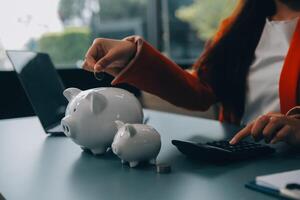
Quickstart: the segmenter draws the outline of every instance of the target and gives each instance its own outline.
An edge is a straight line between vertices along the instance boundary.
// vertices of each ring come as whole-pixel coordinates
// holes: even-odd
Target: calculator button
[[[185,141],[172,140],[172,144],[173,144],[183,153],[189,156],[195,157],[200,159],[204,159],[214,161],[221,161],[221,162],[225,161],[240,160],[267,155],[271,153],[275,152],[275,150],[267,145],[259,144],[251,142],[243,141],[240,142],[236,145],[230,145],[228,141],[215,141],[203,144],[204,143],[196,143]]]

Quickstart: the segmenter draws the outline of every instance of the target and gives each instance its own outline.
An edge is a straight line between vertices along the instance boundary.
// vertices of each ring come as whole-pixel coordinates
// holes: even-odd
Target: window
[[[7,61],[4,49],[25,49],[49,53],[56,67],[61,68],[72,68],[80,66],[85,53],[95,37],[107,37],[119,39],[129,35],[136,34],[146,37],[145,30],[146,4],[147,0],[26,0],[22,1],[14,0],[3,2],[0,8],[0,23],[1,27],[0,36],[0,70],[11,69],[10,63]]]
[[[1,27],[0,36],[0,70],[11,70],[11,63],[7,60],[4,49],[25,49],[49,53],[54,63],[57,68],[72,68],[80,66],[85,53],[95,37],[106,37],[120,39],[133,34],[141,35],[161,51],[174,60],[179,63],[192,63],[198,56],[202,50],[206,40],[211,37],[217,26],[221,18],[224,18],[231,10],[236,0],[121,0],[26,0],[22,1],[14,0],[3,2],[0,8],[0,23]]]
[[[163,40],[165,52],[178,63],[187,64],[192,64],[202,51],[206,41],[212,37],[219,25],[220,21],[230,14],[237,0],[162,0],[162,18],[164,35]]]

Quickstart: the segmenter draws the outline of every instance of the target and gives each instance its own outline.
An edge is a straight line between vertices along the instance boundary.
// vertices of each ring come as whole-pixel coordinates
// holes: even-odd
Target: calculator
[[[178,150],[187,156],[193,158],[211,161],[217,162],[221,162],[241,160],[265,156],[269,155],[275,152],[275,149],[267,145],[252,142],[244,141],[240,141],[238,144],[232,145],[227,140],[221,141],[216,141],[204,143],[199,143],[188,141],[172,140],[172,144],[176,146]]]

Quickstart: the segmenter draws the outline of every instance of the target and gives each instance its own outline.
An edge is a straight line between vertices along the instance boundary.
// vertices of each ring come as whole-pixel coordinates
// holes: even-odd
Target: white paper
[[[263,176],[260,176],[256,177],[256,183],[257,185],[266,187],[278,190],[282,188],[285,188],[287,184],[295,183],[296,184],[300,184],[300,170],[292,170],[294,171],[289,171],[285,172],[272,174]]]

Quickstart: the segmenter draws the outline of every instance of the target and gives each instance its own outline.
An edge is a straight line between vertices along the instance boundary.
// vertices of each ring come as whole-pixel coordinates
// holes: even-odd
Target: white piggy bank
[[[114,137],[117,132],[117,129],[115,125],[115,120],[121,120],[130,123],[142,123],[143,119],[143,113],[141,105],[135,96],[125,90],[116,88],[98,88],[82,91],[76,88],[69,88],[64,91],[64,96],[68,99],[69,103],[66,110],[66,114],[61,123],[65,134],[84,149],[89,149],[94,154],[101,154],[105,153],[112,143]]]
[[[136,167],[140,161],[148,161],[152,164],[156,164],[156,159],[161,147],[161,140],[160,135],[155,129],[148,125],[142,124],[132,124],[124,123],[120,121],[116,121],[117,127],[118,127],[118,131],[114,138],[112,145],[112,151],[121,159],[122,163],[129,162],[130,167]]]

